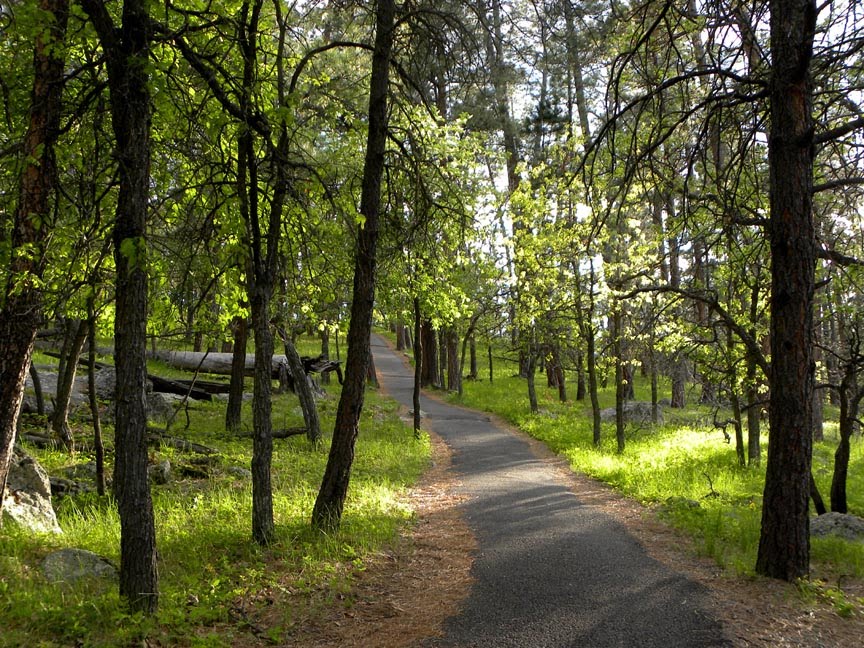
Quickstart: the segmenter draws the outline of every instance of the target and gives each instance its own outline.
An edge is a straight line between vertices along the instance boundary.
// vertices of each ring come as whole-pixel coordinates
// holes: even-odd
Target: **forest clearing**
[[[861,615],[862,440],[864,285],[862,26],[859,3],[805,0],[646,2],[220,0],[4,0],[0,5],[0,527],[3,641],[22,643],[31,632],[49,644],[220,643],[227,627],[279,644],[314,611],[350,601],[350,582],[415,519],[405,494],[428,466],[430,446],[422,418],[422,390],[499,415],[549,446],[577,471],[607,481],[692,539],[694,549],[737,578],[777,579],[854,623]],[[413,362],[401,409],[373,391],[380,381],[370,346],[375,322]],[[69,556],[108,576],[84,596],[50,583]],[[563,502],[557,536],[570,538],[581,511],[558,481],[545,484]],[[260,625],[246,604],[265,605],[276,595],[298,598]],[[477,609],[472,596],[494,581],[477,578],[451,632]],[[466,509],[487,502],[480,468]],[[482,546],[489,528],[468,526]],[[513,442],[496,424],[486,434]]]

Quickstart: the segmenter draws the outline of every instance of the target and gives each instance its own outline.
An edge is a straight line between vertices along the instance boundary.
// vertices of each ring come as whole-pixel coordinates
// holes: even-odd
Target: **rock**
[[[61,477],[50,476],[50,481],[52,496],[56,498],[78,493],[87,492],[94,490],[93,488],[74,480]]]
[[[174,414],[176,402],[182,400],[182,397],[171,394],[155,392],[147,392],[147,415],[149,420],[155,420],[163,422],[167,422]]]
[[[104,400],[113,400],[115,392],[116,378],[115,368],[111,367],[106,367],[98,370],[94,375],[95,389],[98,398]]]
[[[251,471],[245,468],[237,466],[231,466],[226,469],[226,473],[235,477],[242,479],[251,479],[252,475]]]
[[[108,559],[86,550],[74,548],[66,548],[47,555],[43,561],[41,568],[47,580],[54,583],[63,582],[70,583],[86,578],[107,579],[116,580],[118,576],[118,570]]]
[[[171,463],[166,459],[158,463],[149,465],[147,469],[151,483],[155,484],[164,485],[169,481],[171,474]]]
[[[636,423],[646,425],[652,425],[652,405],[650,402],[634,401],[628,401],[624,403],[624,415],[625,423]],[[616,417],[616,411],[614,407],[601,410],[600,417],[603,422],[614,422]],[[658,415],[657,420],[658,424],[663,424],[663,412],[658,403]]]
[[[11,462],[4,495],[2,513],[4,521],[10,520],[30,530],[41,533],[62,533],[51,502],[51,487],[48,474],[34,459],[16,449]]]
[[[864,519],[853,515],[834,512],[829,512],[811,519],[810,526],[811,536],[816,537],[838,536],[851,541],[864,542]]]

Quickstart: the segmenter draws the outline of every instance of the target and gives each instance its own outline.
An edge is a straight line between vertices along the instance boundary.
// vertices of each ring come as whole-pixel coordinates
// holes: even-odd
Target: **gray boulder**
[[[90,551],[74,548],[66,548],[52,553],[46,556],[40,568],[48,581],[55,583],[61,582],[70,583],[86,578],[107,579],[116,580],[118,576],[118,570],[109,560]]]
[[[148,466],[147,470],[151,483],[161,485],[167,484],[171,476],[171,465],[168,459],[162,461]]]
[[[12,459],[3,498],[3,507],[2,511],[4,523],[8,520],[35,532],[42,533],[62,533],[51,502],[51,486],[48,474],[33,458],[16,449]]]
[[[226,469],[226,473],[234,477],[241,479],[251,479],[252,475],[251,471],[245,468],[238,466],[231,466]]]
[[[652,404],[649,402],[637,401],[628,401],[624,403],[624,415],[625,423],[635,423],[644,425],[648,425],[652,424]],[[602,422],[614,422],[616,417],[616,409],[614,407],[601,410],[600,414]],[[663,424],[663,415],[662,408],[658,405],[658,415],[657,420],[658,424]]]
[[[811,519],[810,526],[811,536],[816,537],[838,536],[851,541],[864,542],[864,519],[853,515],[845,514],[834,512],[829,512]]]

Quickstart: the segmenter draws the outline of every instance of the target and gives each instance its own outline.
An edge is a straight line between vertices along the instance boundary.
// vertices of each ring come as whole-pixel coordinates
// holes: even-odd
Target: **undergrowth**
[[[307,617],[313,600],[334,601],[348,590],[352,576],[363,569],[365,560],[392,539],[412,515],[401,494],[427,467],[430,449],[427,436],[418,442],[399,418],[396,405],[372,392],[367,395],[343,523],[338,533],[326,535],[310,530],[311,511],[326,461],[338,394],[336,382],[319,404],[325,441],[316,449],[301,436],[275,440],[272,468],[276,538],[266,549],[251,540],[251,484],[248,477],[230,472],[229,468],[249,468],[252,442],[250,437],[233,437],[224,432],[224,401],[191,404],[188,429],[183,414],[176,418],[170,434],[217,449],[209,478],[184,477],[179,471],[190,462],[190,454],[164,447],[151,452],[152,461],[170,460],[174,475],[167,485],[152,485],[159,555],[160,605],[155,619],[128,615],[114,583],[94,582],[67,586],[48,583],[41,574],[40,563],[49,552],[69,546],[91,550],[119,564],[119,519],[112,499],[89,492],[54,500],[63,535],[30,535],[7,523],[0,532],[0,646],[98,646],[147,645],[194,646],[227,646],[262,640],[248,615],[282,597],[284,623],[263,639],[283,644],[292,624]],[[66,468],[91,461],[92,456],[26,448],[53,474],[62,475]],[[302,413],[295,395],[274,395],[273,421],[276,428],[302,425]],[[78,439],[89,439],[89,426],[73,422]],[[252,421],[248,402],[244,404],[243,421]],[[103,433],[110,446],[114,431],[107,426]],[[164,368],[153,364],[156,374]]]

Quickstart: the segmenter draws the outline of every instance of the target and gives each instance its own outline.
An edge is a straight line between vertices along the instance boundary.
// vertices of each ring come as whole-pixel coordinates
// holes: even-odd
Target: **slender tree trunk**
[[[321,332],[321,356],[323,360],[329,360],[330,356],[329,345],[329,339],[330,335],[329,330],[325,327]],[[322,385],[330,385],[330,373],[327,372],[320,375],[320,381]]]
[[[332,530],[339,527],[349,483],[360,416],[364,400],[365,379],[370,353],[370,339],[375,290],[381,185],[385,156],[390,55],[392,50],[395,13],[395,0],[379,0],[376,13],[376,32],[370,79],[368,134],[362,186],[360,212],[366,220],[358,236],[346,369],[342,392],[338,407],[332,443],[325,472],[312,515],[312,524],[317,529]]]
[[[858,413],[859,404],[863,393],[857,386],[854,369],[849,369],[844,377],[839,390],[840,400],[839,434],[840,438],[834,457],[834,466],[830,494],[831,511],[843,513],[848,513],[847,494],[847,481],[851,447],[850,443]]]
[[[435,386],[439,386],[437,373],[438,361],[438,356],[437,337],[430,320],[425,319],[422,324],[420,345],[423,350],[422,375],[422,387]]]
[[[473,330],[469,340],[469,378],[472,380],[477,380],[479,374],[476,339],[476,334]]]
[[[537,362],[537,353],[532,349],[525,354],[527,365],[527,383],[530,411],[536,414],[539,410],[535,381],[535,377]]]
[[[74,450],[74,438],[68,422],[68,417],[78,364],[87,336],[88,328],[86,320],[70,320],[71,324],[70,328],[71,338],[68,344],[63,344],[66,348],[65,360],[62,364],[63,371],[58,374],[58,378],[54,410],[52,416],[52,430],[55,436],[62,441],[64,445],[70,452]]]
[[[94,298],[92,294],[87,301],[88,316],[87,323],[87,336],[89,341],[88,350],[88,390],[89,404],[93,427],[96,470],[96,477],[97,493],[101,496],[105,496],[104,447],[101,426],[101,419],[96,392],[96,380],[95,382],[97,349],[96,332],[96,314],[94,304]]]
[[[812,93],[810,69],[817,12],[814,0],[770,0],[772,78],[769,84],[771,104],[769,146],[770,188],[770,209],[769,232],[772,262],[771,315],[770,432],[760,538],[756,568],[757,573],[791,581],[808,575],[810,541],[808,508],[812,444],[812,392],[813,388],[812,315],[815,274],[815,232],[812,213],[813,141]]]
[[[493,381],[493,357],[492,346],[490,342],[487,347],[488,355],[488,361],[489,379],[490,385]]]
[[[616,399],[615,403],[616,417],[616,434],[617,450],[619,454],[624,452],[625,446],[625,435],[624,404],[626,400],[626,388],[624,378],[624,363],[622,357],[622,315],[617,305],[612,316],[612,327],[613,345],[615,353],[615,375]]]
[[[311,444],[316,445],[321,441],[322,435],[316,402],[309,382],[309,378],[304,369],[302,361],[292,341],[285,335],[282,340],[294,385],[294,390],[297,395],[301,405],[307,432],[306,433],[307,439]]]
[[[413,297],[414,321],[414,354],[415,366],[412,398],[413,410],[413,415],[414,437],[419,439],[420,435],[421,415],[420,409],[421,381],[423,357],[422,338],[420,329],[422,320],[419,296]]]
[[[461,365],[459,361],[458,352],[459,336],[454,326],[447,329],[446,337],[447,345],[447,381],[448,391],[461,393]]]
[[[234,317],[233,328],[234,339],[230,381],[225,424],[227,431],[233,434],[239,433],[241,428],[241,416],[243,396],[245,389],[245,363],[248,340],[248,321],[245,315]]]
[[[58,133],[61,105],[63,69],[66,50],[63,46],[68,18],[68,0],[39,0],[39,7],[45,17],[44,28],[36,38],[33,60],[34,74],[27,128],[23,143],[24,168],[19,179],[18,203],[13,214],[9,265],[0,315],[0,438],[0,524],[2,524],[2,501],[13,451],[16,430],[36,333],[42,319],[42,295],[40,286],[43,269],[43,249],[51,198],[56,182],[53,149]]]

